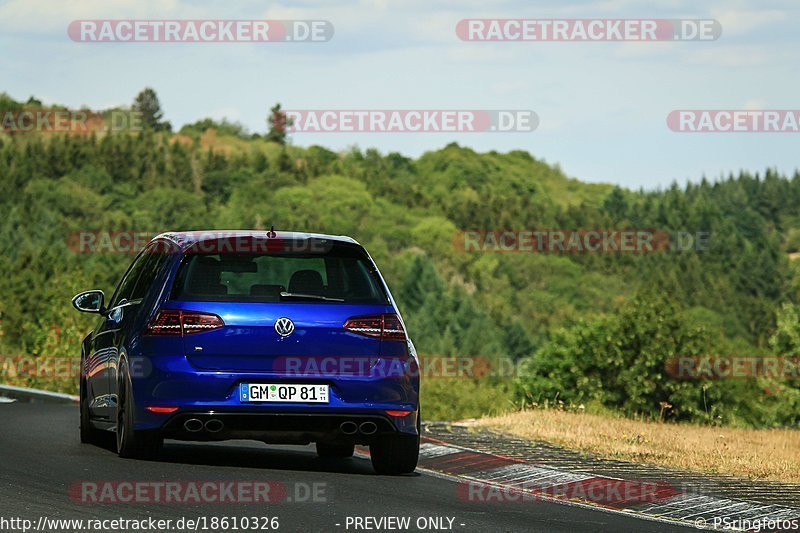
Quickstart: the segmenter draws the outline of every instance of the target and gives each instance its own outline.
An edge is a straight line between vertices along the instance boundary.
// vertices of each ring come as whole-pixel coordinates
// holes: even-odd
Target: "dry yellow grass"
[[[506,414],[477,421],[475,425],[492,428],[524,438],[550,442],[570,449],[593,453],[601,457],[647,463],[711,473],[727,474],[751,478],[800,483],[800,430],[760,430],[710,427],[682,424],[650,422],[579,413],[540,409]]]

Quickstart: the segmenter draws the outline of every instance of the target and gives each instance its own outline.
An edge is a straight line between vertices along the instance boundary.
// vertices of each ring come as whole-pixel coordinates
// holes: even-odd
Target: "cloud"
[[[778,24],[788,19],[790,15],[785,10],[748,10],[726,11],[719,13],[714,16],[721,24],[723,29],[723,38],[738,36],[749,33],[757,29],[769,30],[769,26]]]
[[[769,108],[766,101],[762,99],[751,99],[747,101],[743,104],[743,109],[752,110],[761,110]]]
[[[65,31],[71,21],[81,19],[112,19],[152,17],[154,13],[158,13],[160,18],[181,17],[190,14],[193,10],[179,0],[165,0],[161,1],[147,0],[64,0],[57,2],[51,2],[47,0],[10,0],[0,5],[0,27],[7,33],[51,33],[55,31]]]
[[[711,67],[753,67],[762,68],[779,63],[781,61],[778,56],[783,54],[776,54],[774,49],[768,47],[755,45],[732,45],[700,48],[684,54],[684,59],[687,63],[695,65],[705,65]]]

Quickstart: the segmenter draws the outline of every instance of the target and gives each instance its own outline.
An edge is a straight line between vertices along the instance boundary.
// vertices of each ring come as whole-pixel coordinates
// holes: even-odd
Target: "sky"
[[[376,148],[384,153],[394,151],[413,157],[453,142],[481,151],[525,150],[580,180],[651,189],[707,178],[712,180],[743,169],[755,172],[771,167],[790,175],[798,166],[800,133],[680,133],[667,128],[666,116],[675,109],[800,109],[800,46],[796,34],[800,16],[800,4],[795,0],[663,0],[529,1],[503,0],[297,0],[289,3],[246,0],[0,0],[0,89],[20,101],[33,95],[47,103],[96,109],[130,104],[142,87],[154,87],[173,129],[206,117],[237,121],[253,132],[265,132],[268,109],[278,101],[286,109],[446,109],[533,110],[540,119],[535,132],[384,133],[294,133],[290,142],[300,146],[318,144],[333,150]],[[293,19],[330,21],[336,32],[327,43],[75,43],[66,32],[71,21],[84,19]],[[456,23],[466,18],[660,18],[717,19],[723,32],[715,41],[653,42],[467,42],[456,37]]]

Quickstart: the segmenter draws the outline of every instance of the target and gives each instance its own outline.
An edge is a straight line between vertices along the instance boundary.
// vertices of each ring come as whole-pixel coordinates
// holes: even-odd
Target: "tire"
[[[316,449],[317,453],[320,458],[340,458],[338,459],[348,458],[353,456],[355,447],[353,443],[331,442],[316,442]]]
[[[131,393],[131,386],[124,367],[121,367],[120,382],[118,387],[116,438],[118,456],[125,458],[155,458],[163,445],[163,439],[158,430],[140,431],[133,430],[134,418],[133,399]]]
[[[419,435],[393,435],[381,435],[370,447],[371,462],[376,473],[390,475],[395,475],[411,473],[415,470],[418,461],[420,440]]]
[[[101,431],[91,425],[86,387],[84,380],[81,380],[80,385],[80,441],[84,444],[99,444],[103,435],[102,435]]]

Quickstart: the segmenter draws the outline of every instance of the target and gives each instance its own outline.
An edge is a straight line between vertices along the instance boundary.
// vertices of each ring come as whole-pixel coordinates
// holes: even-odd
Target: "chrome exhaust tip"
[[[377,426],[374,422],[366,421],[361,424],[359,428],[362,434],[366,435],[370,435],[374,434],[377,430]]]
[[[340,431],[346,435],[350,435],[354,434],[358,431],[358,427],[355,422],[349,421],[345,421],[340,426]]]
[[[221,420],[215,419],[210,419],[205,424],[205,428],[208,432],[212,433],[216,433],[220,431],[224,428],[224,424]]]
[[[198,419],[193,418],[188,420],[184,423],[184,427],[187,431],[192,432],[197,432],[203,429],[204,426],[202,421]]]

